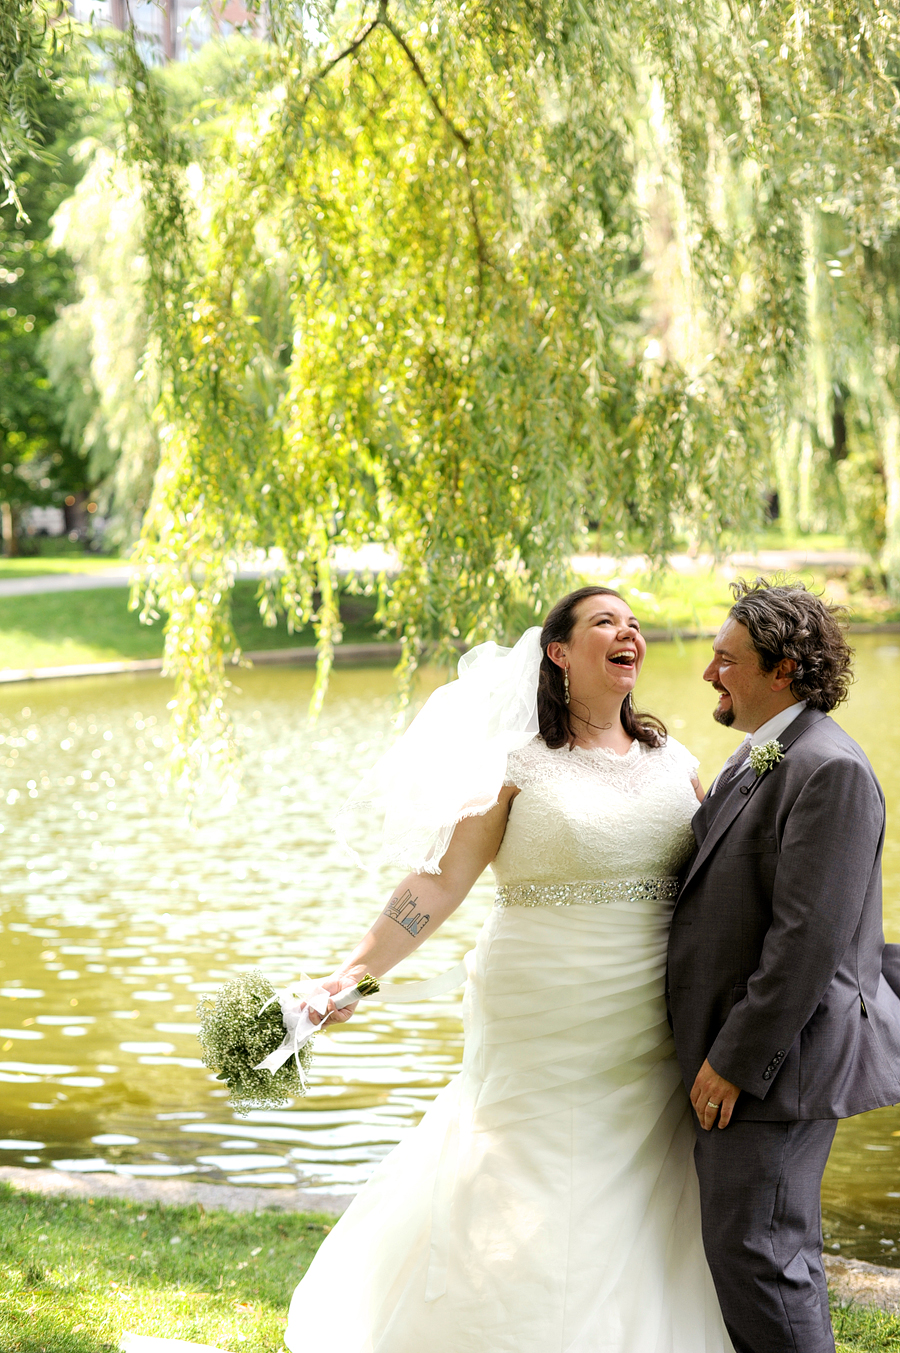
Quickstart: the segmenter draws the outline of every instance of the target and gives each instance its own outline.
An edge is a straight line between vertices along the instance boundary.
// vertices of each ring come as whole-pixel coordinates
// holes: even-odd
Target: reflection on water
[[[370,880],[340,856],[328,819],[389,736],[394,685],[387,670],[337,671],[320,724],[309,732],[304,722],[312,675],[300,670],[242,673],[236,707],[245,749],[245,787],[237,808],[227,814],[214,805],[187,826],[178,803],[158,793],[169,684],[157,678],[116,678],[18,687],[0,692],[0,1163],[166,1176],[186,1174],[260,1184],[295,1183],[336,1191],[352,1190],[415,1122],[457,1065],[462,1050],[458,995],[392,1010],[364,1007],[352,1023],[318,1039],[312,1092],[292,1109],[234,1117],[224,1092],[198,1060],[195,1000],[237,970],[261,966],[274,982],[331,970],[383,903],[393,878]],[[826,1179],[826,1229],[843,1253],[900,1262],[900,1110],[887,1109],[842,1124]],[[879,635],[858,639],[860,681],[839,721],[864,744],[886,789],[891,813],[885,871],[888,938],[900,938],[900,646]],[[709,692],[700,681],[708,644],[652,646],[639,693],[700,756],[706,784],[737,739],[711,721]],[[428,976],[452,964],[471,945],[492,898],[488,876],[444,928],[404,965],[403,976]]]

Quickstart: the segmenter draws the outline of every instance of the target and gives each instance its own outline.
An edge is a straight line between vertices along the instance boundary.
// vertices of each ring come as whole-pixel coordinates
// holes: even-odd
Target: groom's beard
[[[714,720],[726,727],[732,727],[735,717],[733,706],[726,709],[718,709],[714,710],[713,715]]]

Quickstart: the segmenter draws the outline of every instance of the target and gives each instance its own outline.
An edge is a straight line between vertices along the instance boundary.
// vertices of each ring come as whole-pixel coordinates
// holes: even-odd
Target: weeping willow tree
[[[269,40],[241,59],[240,78],[196,104],[179,98],[172,76],[147,67],[134,30],[113,49],[123,109],[123,162],[141,191],[148,320],[158,363],[160,464],[138,551],[143,615],[167,612],[166,661],[177,682],[175,725],[184,768],[227,752],[226,657],[237,657],[228,604],[236,559],[263,558],[262,614],[317,627],[320,701],[340,626],[334,563],[337,548],[381,541],[397,555],[398,573],[378,578],[381,621],[403,639],[405,679],[427,646],[445,650],[503,632],[562,585],[568,556],[591,525],[606,548],[622,543],[662,558],[678,531],[718,543],[753,514],[770,439],[789,433],[810,350],[809,220],[828,210],[877,250],[898,154],[898,17],[894,8],[863,0],[802,9],[786,1],[645,0],[629,6],[573,0],[382,0],[367,6],[271,3]]]
[[[889,596],[900,598],[900,296],[900,225],[895,208],[887,203],[876,225],[836,211],[810,213],[806,287],[809,337],[795,390],[789,434],[775,456],[788,517],[804,529],[827,529],[838,523],[847,526],[878,563]]]

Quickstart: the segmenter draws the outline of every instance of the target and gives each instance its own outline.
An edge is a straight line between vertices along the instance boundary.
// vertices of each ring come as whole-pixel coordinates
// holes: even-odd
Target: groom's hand
[[[717,1074],[706,1059],[698,1072],[691,1093],[691,1101],[701,1126],[708,1131],[715,1125],[718,1116],[718,1128],[725,1128],[730,1121],[734,1106],[741,1092],[739,1087],[729,1082]]]

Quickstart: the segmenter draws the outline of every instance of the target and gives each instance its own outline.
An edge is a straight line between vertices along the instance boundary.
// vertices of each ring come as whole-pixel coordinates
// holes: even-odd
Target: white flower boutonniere
[[[781,743],[776,739],[772,739],[764,743],[751,748],[749,754],[749,761],[758,778],[776,766],[784,758],[784,749]]]

